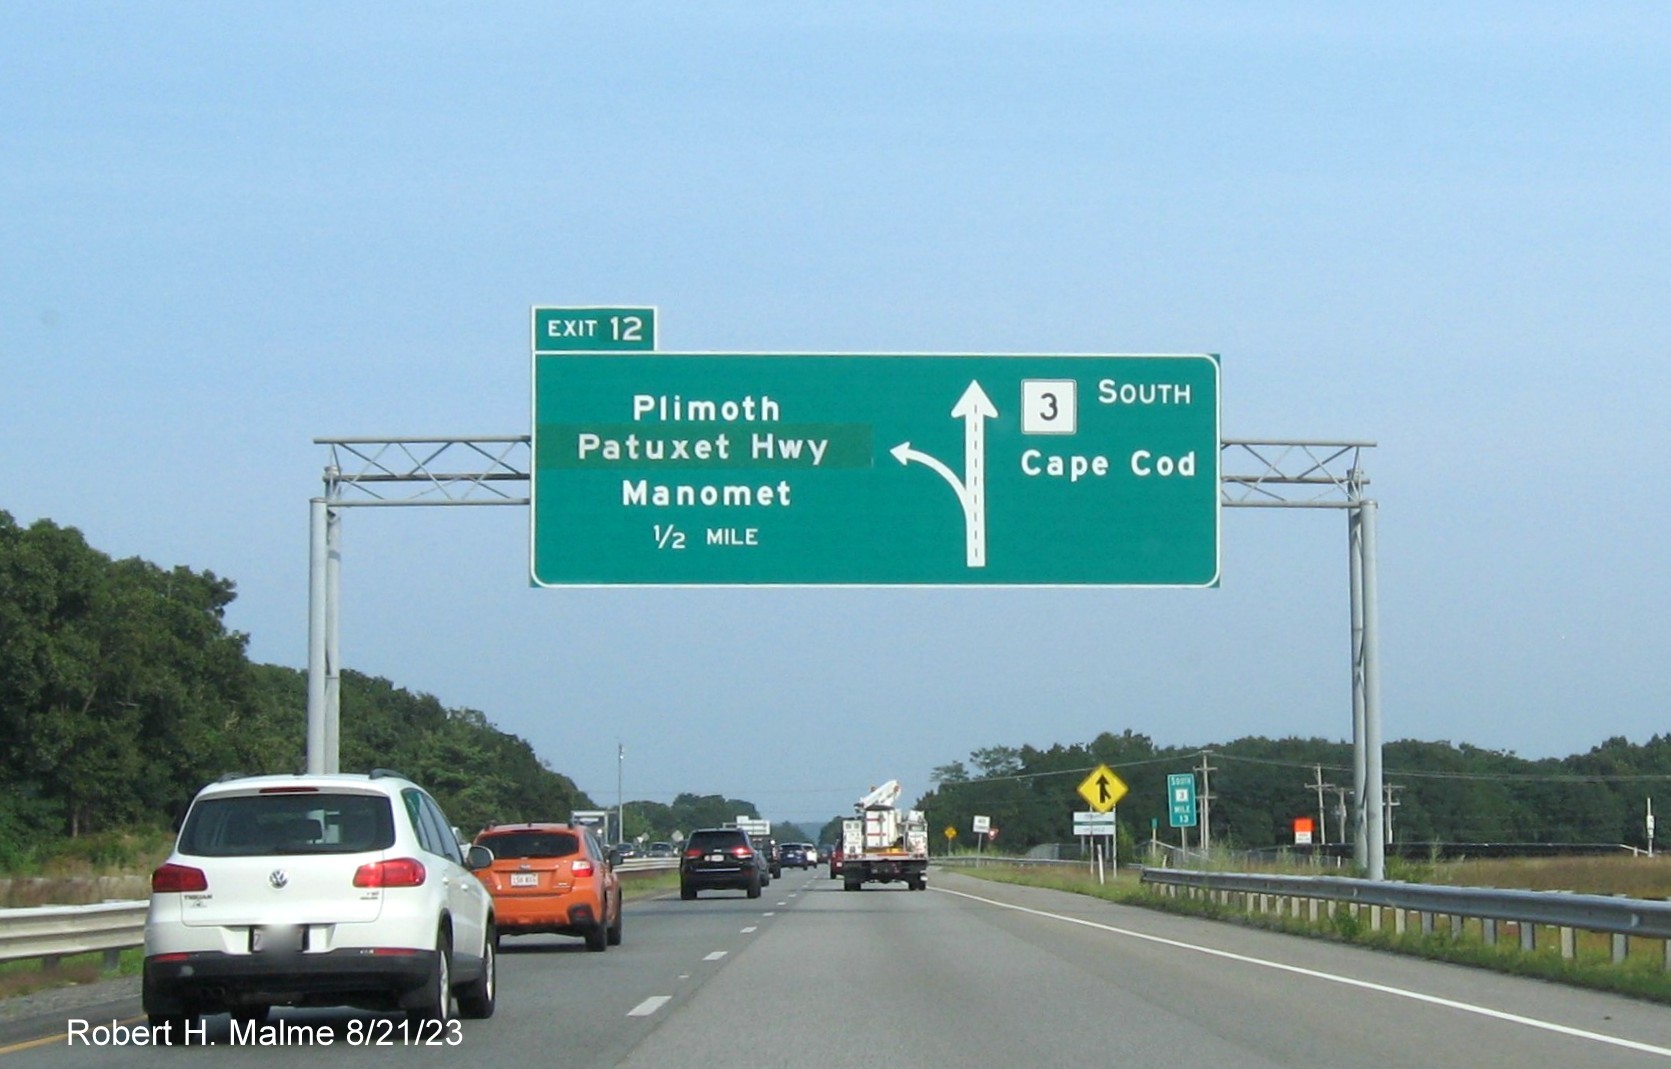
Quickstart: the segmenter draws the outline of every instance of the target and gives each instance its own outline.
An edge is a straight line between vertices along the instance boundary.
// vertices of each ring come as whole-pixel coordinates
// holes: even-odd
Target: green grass
[[[136,947],[121,951],[117,968],[105,968],[103,951],[65,957],[54,968],[45,968],[39,961],[20,961],[0,963],[0,999],[13,997],[50,989],[139,975],[142,969],[143,949]]]
[[[166,857],[173,845],[174,833],[165,830],[143,829],[89,834],[72,838],[63,837],[8,855],[8,862],[0,877],[78,877],[140,873],[147,874]]]
[[[624,902],[650,897],[679,888],[679,872],[673,871],[628,872],[620,874]]]
[[[1496,945],[1485,943],[1480,922],[1466,923],[1460,936],[1453,936],[1447,922],[1429,935],[1413,929],[1401,935],[1394,932],[1389,918],[1380,931],[1371,930],[1366,910],[1355,915],[1343,904],[1321,910],[1316,924],[1303,917],[1252,912],[1203,899],[1165,896],[1141,884],[1137,873],[1124,871],[1103,886],[1083,871],[988,865],[957,870],[965,874],[994,881],[1049,888],[1125,904],[1315,938],[1321,938],[1430,959],[1471,966],[1671,1004],[1671,973],[1665,969],[1664,948],[1659,940],[1634,939],[1625,963],[1612,964],[1610,938],[1604,933],[1579,933],[1576,958],[1563,959],[1554,929],[1539,930],[1537,951],[1522,953],[1515,933],[1504,934],[1501,924]]]

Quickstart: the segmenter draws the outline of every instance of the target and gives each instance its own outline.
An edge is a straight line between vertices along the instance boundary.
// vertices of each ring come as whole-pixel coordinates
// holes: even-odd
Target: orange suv
[[[502,935],[550,933],[583,937],[588,950],[599,952],[622,941],[621,887],[607,856],[592,830],[581,826],[552,823],[493,825],[477,835],[474,844],[488,848],[495,855],[492,865],[475,873],[493,897],[498,932]]]

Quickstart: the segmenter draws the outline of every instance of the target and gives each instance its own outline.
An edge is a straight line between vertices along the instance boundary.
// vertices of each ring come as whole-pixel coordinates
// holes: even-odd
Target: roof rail
[[[385,768],[373,768],[368,777],[372,779],[387,778],[395,778],[408,779],[404,774],[396,770]]]

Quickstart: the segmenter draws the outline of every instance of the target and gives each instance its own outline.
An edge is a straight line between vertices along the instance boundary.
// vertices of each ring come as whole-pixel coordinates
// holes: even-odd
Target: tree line
[[[103,831],[168,826],[203,784],[229,772],[296,772],[305,765],[305,673],[247,660],[247,637],[224,624],[236,584],[211,572],[110,557],[88,545],[79,531],[43,519],[24,528],[0,510],[0,866],[12,866],[44,844]],[[1165,777],[1206,764],[1214,843],[1252,850],[1290,844],[1295,817],[1312,817],[1339,843],[1352,776],[1350,744],[1319,739],[1253,737],[1202,747],[1163,747],[1127,728],[1086,743],[987,747],[933,770],[934,787],[914,804],[928,813],[934,845],[971,842],[971,817],[989,815],[1006,850],[1071,839],[1071,813],[1087,807],[1075,788],[1096,765],[1108,764],[1131,789],[1116,809],[1124,838],[1173,837],[1166,804]],[[1645,801],[1671,781],[1671,736],[1655,736],[1642,745],[1612,737],[1583,755],[1537,760],[1450,742],[1395,741],[1382,751],[1396,843],[1645,843]],[[601,808],[518,737],[499,731],[480,710],[449,707],[383,679],[345,670],[341,679],[343,769],[395,768],[428,787],[465,831],[493,822],[565,818],[575,808]],[[680,794],[671,805],[640,801],[628,805],[626,833],[654,839],[759,813],[752,803],[714,795]],[[819,841],[838,840],[840,815],[819,830]]]
[[[44,519],[24,527],[0,510],[0,866],[16,865],[50,842],[98,832],[170,825],[201,786],[227,773],[299,772],[305,766],[306,675],[300,670],[248,661],[246,635],[226,628],[225,614],[237,591],[232,580],[183,567],[165,569],[139,558],[115,560],[87,544],[80,531]],[[499,731],[476,709],[444,707],[435,697],[403,690],[388,680],[346,670],[341,676],[341,766],[346,770],[392,767],[424,785],[466,832],[492,821],[566,819],[571,810],[594,806],[571,779],[549,768],[522,738]]]
[[[954,830],[957,845],[972,844],[971,818],[985,814],[1000,831],[996,845],[1007,851],[1072,840],[1072,813],[1091,808],[1076,790],[1096,766],[1108,765],[1130,790],[1115,808],[1123,842],[1179,841],[1179,832],[1170,826],[1166,781],[1168,774],[1192,773],[1198,793],[1209,792],[1212,845],[1254,850],[1293,845],[1295,818],[1309,818],[1330,843],[1348,842],[1353,757],[1350,743],[1311,738],[1250,737],[1203,747],[1160,747],[1145,735],[1128,730],[1100,734],[1090,743],[987,747],[933,770],[934,787],[914,804],[928,814],[935,849],[945,848],[944,830]],[[1401,740],[1383,746],[1384,781],[1389,786],[1394,844],[1617,844],[1646,846],[1646,802],[1658,791],[1671,804],[1671,736],[1656,735],[1641,745],[1614,736],[1582,755],[1534,760],[1463,744]]]

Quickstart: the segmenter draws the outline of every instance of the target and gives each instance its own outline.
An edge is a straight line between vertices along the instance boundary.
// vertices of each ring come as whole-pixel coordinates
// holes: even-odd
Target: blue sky
[[[1207,352],[1221,353],[1226,436],[1375,439],[1365,461],[1379,509],[1383,694],[1387,738],[1450,739],[1537,757],[1582,751],[1615,734],[1641,742],[1668,725],[1666,505],[1656,472],[1671,445],[1671,14],[1660,4],[1291,5],[1287,4],[603,4],[450,5],[9,3],[0,21],[0,509],[80,527],[100,550],[230,575],[241,591],[230,617],[257,659],[302,667],[306,653],[307,506],[327,457],[312,437],[526,434],[531,305],[657,305],[663,349],[720,351]],[[822,822],[883,778],[926,790],[928,770],[983,746],[1070,743],[1126,728],[1190,746],[1248,735],[1350,736],[1345,519],[1341,514],[1234,510],[1223,518],[1224,585],[1216,590],[530,590],[526,518],[521,509],[359,510],[346,524],[342,655],[347,665],[485,712],[602,801],[614,801],[619,740],[628,798],[711,791],[756,800],[770,817]]]

